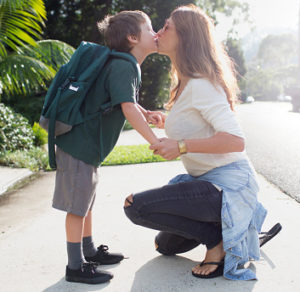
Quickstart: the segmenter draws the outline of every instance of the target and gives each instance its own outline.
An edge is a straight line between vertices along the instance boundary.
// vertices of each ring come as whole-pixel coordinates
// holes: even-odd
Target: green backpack
[[[136,61],[130,54],[118,52],[97,44],[88,42],[82,42],[78,48],[76,49],[69,62],[61,67],[54,78],[46,94],[40,120],[40,125],[48,131],[48,142],[49,162],[51,169],[56,169],[55,152],[55,136],[61,135],[71,130],[73,126],[83,123],[99,115],[105,114],[113,110],[110,102],[101,105],[101,111],[88,116],[83,116],[80,109],[89,90],[90,90],[99,74],[110,58],[121,58],[131,62],[135,69],[137,74],[138,85],[140,84],[141,78],[141,73]]]

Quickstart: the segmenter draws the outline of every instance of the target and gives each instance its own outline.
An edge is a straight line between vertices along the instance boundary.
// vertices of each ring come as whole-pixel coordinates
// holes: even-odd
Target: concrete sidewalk
[[[265,231],[279,221],[284,229],[261,249],[261,261],[250,263],[250,268],[255,270],[259,281],[231,281],[220,278],[205,280],[194,278],[191,274],[191,268],[204,258],[205,248],[200,247],[179,256],[171,257],[160,256],[154,249],[153,239],[157,232],[134,225],[125,216],[123,210],[123,201],[128,194],[163,185],[171,178],[179,173],[185,172],[181,162],[171,162],[105,167],[100,168],[100,181],[97,191],[97,197],[94,208],[94,239],[97,244],[108,244],[111,251],[120,251],[130,258],[117,265],[102,267],[114,273],[114,279],[109,283],[94,286],[90,285],[67,283],[64,279],[66,255],[64,225],[65,213],[51,208],[55,172],[46,173],[36,180],[11,195],[10,201],[16,200],[16,204],[9,203],[0,206],[0,256],[2,263],[0,267],[0,291],[9,292],[27,292],[43,291],[47,292],[70,291],[146,292],[237,291],[252,291],[275,292],[284,291],[300,291],[299,263],[300,257],[300,234],[297,227],[300,220],[300,205],[267,182],[263,177],[258,176],[261,189],[259,199],[269,211],[264,227]]]

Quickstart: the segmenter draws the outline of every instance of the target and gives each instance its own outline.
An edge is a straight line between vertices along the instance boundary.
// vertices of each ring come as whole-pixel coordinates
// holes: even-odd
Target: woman
[[[156,249],[164,254],[173,254],[186,251],[200,244],[206,244],[207,250],[204,261],[192,269],[192,275],[202,278],[210,278],[222,275],[229,279],[240,279],[247,280],[256,278],[254,272],[240,267],[250,259],[259,260],[259,240],[258,235],[267,212],[258,201],[256,196],[258,189],[254,172],[244,151],[244,136],[236,120],[233,110],[238,89],[231,61],[221,46],[215,40],[213,34],[213,22],[201,9],[193,5],[176,8],[157,35],[158,53],[169,56],[173,66],[173,80],[176,84],[167,106],[170,111],[167,118],[161,113],[162,122],[156,126],[165,127],[167,137],[149,148],[166,159],[173,159],[180,156],[188,174],[176,176],[167,186],[132,195],[126,198],[124,209],[126,214],[134,223],[161,231],[156,238]]]

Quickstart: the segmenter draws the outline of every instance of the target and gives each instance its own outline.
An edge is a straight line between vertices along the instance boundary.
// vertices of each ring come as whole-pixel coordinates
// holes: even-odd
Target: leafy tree
[[[269,35],[263,39],[259,47],[257,56],[257,60],[261,67],[271,69],[276,69],[284,67],[291,65],[297,65],[298,57],[298,41],[295,35],[291,34],[284,34],[280,35]]]
[[[225,43],[225,46],[229,55],[233,60],[235,64],[236,69],[238,74],[238,78],[240,79],[245,75],[247,70],[243,53],[240,40],[229,38],[228,38]]]
[[[274,72],[269,70],[264,70],[260,68],[253,68],[248,70],[246,81],[246,90],[248,95],[252,95],[258,100],[276,100],[277,96],[281,93],[282,89],[279,83],[276,81]]]
[[[48,0],[45,2],[47,13],[46,27],[44,31],[44,38],[57,39],[66,42],[76,48],[82,40],[100,43],[104,40],[103,39],[97,28],[96,23],[100,20],[104,18],[104,16],[113,12],[113,0]]]
[[[5,0],[0,0],[0,91],[3,101],[7,100],[13,96],[18,95],[34,94],[47,88],[47,84],[54,76],[56,71],[70,56],[73,50],[70,46],[61,42],[53,41],[36,42],[42,32],[43,20],[45,19],[46,13],[42,0],[13,0],[9,1]]]
[[[298,47],[296,37],[290,34],[285,34],[281,35],[270,35],[266,37],[261,41],[257,55],[249,66],[249,73],[246,77],[247,89],[248,93],[255,96],[259,99],[272,100],[276,100],[279,94],[283,92],[287,88],[297,83],[297,73],[298,63],[297,65]]]
[[[237,71],[237,77],[239,85],[241,92],[241,97],[242,101],[246,96],[246,94],[245,87],[246,85],[244,77],[247,71],[243,51],[241,45],[241,41],[237,39],[234,39],[229,37],[226,41],[225,44],[226,49],[228,53],[228,54],[234,62],[236,71]]]

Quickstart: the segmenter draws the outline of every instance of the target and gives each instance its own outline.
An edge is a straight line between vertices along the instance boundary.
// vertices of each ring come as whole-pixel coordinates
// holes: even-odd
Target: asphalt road
[[[256,170],[266,178],[270,182],[274,184],[287,194],[300,201],[300,113],[295,113],[291,111],[292,107],[291,103],[279,102],[255,102],[251,104],[243,104],[238,106],[237,112],[246,137],[246,150]]]

